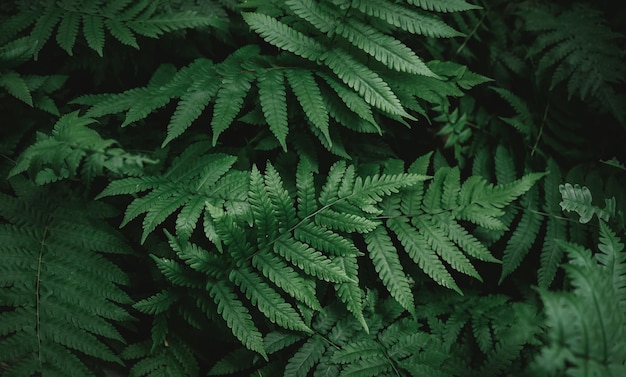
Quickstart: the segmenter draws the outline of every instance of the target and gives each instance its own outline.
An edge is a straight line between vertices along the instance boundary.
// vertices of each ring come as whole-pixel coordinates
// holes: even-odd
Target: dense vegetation
[[[0,336],[0,375],[5,376],[201,376],[212,375],[289,376],[626,376],[626,154],[626,7],[610,2],[471,0],[158,0],[15,0],[0,4]]]

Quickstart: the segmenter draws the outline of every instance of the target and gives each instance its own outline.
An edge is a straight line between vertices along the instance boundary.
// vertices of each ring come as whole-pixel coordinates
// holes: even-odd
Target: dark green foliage
[[[74,197],[60,186],[56,190],[37,187],[22,179],[15,179],[13,185],[18,197],[5,194],[0,195],[0,214],[5,222],[0,229],[0,284],[2,288],[0,322],[0,334],[4,335],[0,348],[0,360],[8,367],[2,376],[27,376],[47,374],[82,376],[93,375],[92,360],[100,360],[122,364],[118,348],[126,341],[116,326],[132,319],[127,310],[133,300],[120,288],[131,283],[127,274],[115,264],[107,254],[124,254],[132,252],[121,236],[103,220],[115,213],[113,209],[101,203],[84,201]]]
[[[624,46],[626,10],[606,2],[419,0],[286,0],[282,1],[102,0],[16,1],[0,3],[0,235],[0,375],[5,376],[180,376],[228,375],[317,377],[326,376],[622,376],[625,372],[626,258],[623,245],[626,229]]]

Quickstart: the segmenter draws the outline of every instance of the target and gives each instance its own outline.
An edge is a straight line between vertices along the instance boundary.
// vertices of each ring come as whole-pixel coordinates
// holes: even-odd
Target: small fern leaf
[[[368,233],[377,227],[378,223],[366,217],[348,213],[340,212],[329,209],[327,209],[316,214],[314,219],[316,224],[334,230],[351,233],[351,232]]]
[[[539,194],[537,188],[533,188],[523,197],[520,204],[525,209],[519,222],[510,238],[507,242],[504,252],[502,262],[502,271],[499,283],[502,283],[505,277],[516,270],[535,242],[543,221],[543,217],[538,212],[538,207]]]
[[[482,8],[476,5],[470,4],[463,0],[448,0],[444,1],[436,0],[407,0],[409,4],[415,5],[429,11],[446,12],[459,12],[473,10]]]
[[[261,249],[266,247],[279,235],[278,231],[279,223],[276,215],[272,208],[272,203],[267,192],[262,175],[256,166],[253,166],[250,178],[250,183],[248,196],[254,217],[255,226],[258,230],[257,237],[257,243]]]
[[[610,274],[612,280],[616,295],[623,313],[626,314],[626,254],[624,251],[624,243],[616,234],[605,222],[600,221],[600,234],[598,248],[601,252],[595,255],[600,263]]]
[[[312,331],[302,320],[293,307],[289,304],[274,290],[255,273],[247,268],[234,269],[230,272],[229,279],[233,284],[237,285],[250,301],[253,306],[257,308],[272,322],[286,329],[306,332],[311,333]]]
[[[407,72],[413,74],[431,77],[437,77],[415,53],[400,41],[390,36],[384,34],[372,27],[352,19],[348,19],[346,23],[340,24],[337,28],[337,33],[341,35],[354,45],[390,68],[400,72]]]
[[[361,95],[367,103],[381,110],[390,114],[415,120],[414,118],[405,111],[397,97],[385,81],[376,73],[366,66],[362,64],[343,50],[338,48],[333,48],[326,51],[321,59],[342,81]]]
[[[289,129],[287,119],[287,112],[286,93],[283,74],[280,70],[267,69],[261,71],[258,78],[259,98],[262,110],[270,129],[281,145],[284,151],[287,151],[286,139]]]
[[[48,6],[38,18],[31,32],[30,36],[32,40],[37,41],[37,44],[33,52],[36,61],[38,54],[49,39],[52,33],[54,28],[62,17],[63,15],[61,9],[56,7],[56,4],[49,4]]]
[[[600,220],[608,221],[609,217],[614,216],[614,206],[607,202],[607,209],[602,209],[592,204],[592,196],[590,191],[587,187],[576,184],[573,186],[568,183],[558,186],[563,200],[559,203],[562,209],[569,212],[574,211],[580,215],[579,222],[583,224],[588,223],[595,213]]]
[[[288,70],[285,75],[297,99],[309,120],[324,136],[328,144],[332,146],[332,141],[329,132],[329,115],[324,103],[321,91],[311,71],[307,70]]]
[[[310,164],[306,160],[302,159],[297,166],[296,177],[297,201],[297,214],[299,218],[303,219],[313,214],[317,208],[316,194],[315,189],[314,180]]]
[[[58,44],[62,48],[71,56],[73,54],[72,50],[74,46],[79,29],[81,18],[80,14],[77,12],[68,12],[62,19],[58,27],[56,38]]]
[[[352,241],[337,234],[323,227],[317,225],[308,220],[300,222],[294,231],[294,238],[300,241],[308,244],[312,246],[316,249],[331,254],[343,256],[353,256],[358,254],[359,252]]]
[[[233,291],[225,282],[219,281],[211,286],[209,293],[217,305],[217,311],[224,319],[234,335],[240,340],[245,347],[260,354],[267,360],[268,360],[263,344],[262,335],[256,327],[249,312],[237,298],[236,294]]]
[[[105,19],[105,25],[113,37],[117,39],[121,43],[132,47],[139,50],[139,46],[135,37],[133,33],[124,23],[117,19]]]
[[[440,37],[448,38],[449,37],[464,36],[462,34],[435,17],[431,17],[407,8],[398,4],[390,2],[382,2],[370,0],[361,0],[356,2],[357,9],[365,14],[379,18],[396,27],[402,30],[413,34],[417,34],[435,38]]]
[[[153,315],[162,313],[168,310],[171,305],[176,301],[177,297],[170,292],[164,290],[146,299],[139,301],[133,305],[134,308],[141,312],[145,314],[151,314]]]
[[[325,52],[325,48],[313,38],[307,36],[271,17],[263,14],[242,12],[242,14],[246,23],[266,41],[271,44],[282,49],[293,53],[306,59],[315,61]]]
[[[444,231],[447,221],[454,221],[449,218],[444,220],[440,217],[435,217],[428,219],[417,216],[412,219],[413,224],[423,236],[431,247],[440,255],[443,260],[456,270],[467,275],[475,278],[480,281],[482,281],[481,277],[468,259],[448,237]]]
[[[371,232],[364,235],[367,246],[367,250],[376,270],[385,286],[391,294],[402,306],[402,307],[413,315],[415,315],[415,307],[413,295],[411,291],[396,250],[388,234],[383,227],[378,227]]]
[[[281,258],[273,254],[264,252],[253,255],[252,261],[252,265],[258,270],[269,280],[288,294],[297,300],[305,304],[312,309],[321,311],[322,307],[317,298],[314,289],[310,289],[310,286],[303,277],[290,266]]]
[[[388,220],[387,224],[397,237],[406,251],[414,262],[429,276],[440,285],[454,290],[460,294],[463,294],[453,278],[444,265],[420,233],[408,224],[407,220],[396,218]]]
[[[243,106],[245,98],[251,88],[251,82],[255,76],[248,73],[229,74],[222,80],[222,84],[217,93],[211,125],[213,132],[213,145],[216,145],[219,135],[228,128]]]
[[[319,278],[326,281],[335,282],[348,282],[352,281],[341,268],[334,264],[331,259],[327,258],[323,254],[292,238],[281,237],[274,242],[274,251],[290,262],[298,267],[308,274]]]
[[[0,87],[6,89],[8,93],[18,99],[32,107],[33,105],[33,101],[31,92],[28,86],[23,77],[16,72],[12,72],[4,73],[0,76]]]
[[[363,293],[358,283],[358,266],[356,256],[342,256],[337,258],[339,264],[346,273],[346,275],[354,277],[355,282],[341,283],[334,286],[338,297],[346,306],[347,309],[352,313],[354,317],[365,331],[369,334],[369,327],[363,314]]]
[[[190,88],[181,98],[167,128],[167,135],[162,144],[162,148],[174,139],[183,134],[186,129],[190,127],[193,122],[200,116],[215,94],[218,89],[218,84],[217,80],[213,80],[205,85],[203,89]]]
[[[314,335],[307,340],[292,356],[285,367],[284,376],[295,377],[306,377],[315,364],[320,360],[326,349],[326,342],[322,336],[318,335]]]
[[[143,228],[143,232],[141,238],[141,243],[143,244],[150,233],[155,230],[157,226],[178,209],[189,201],[190,197],[188,195],[172,193],[171,196],[166,195],[149,202],[149,206],[146,215],[142,224]]]
[[[360,96],[358,94],[330,76],[318,72],[317,75],[323,78],[326,82],[337,94],[341,100],[348,108],[362,119],[373,125],[377,126],[373,115],[371,106]],[[382,132],[378,126],[377,132],[381,133]],[[337,115],[333,115],[334,117],[338,117]]]
[[[99,56],[103,57],[103,50],[105,38],[104,29],[104,23],[102,18],[98,16],[90,15],[83,15],[83,32],[88,45],[92,49],[97,52]]]

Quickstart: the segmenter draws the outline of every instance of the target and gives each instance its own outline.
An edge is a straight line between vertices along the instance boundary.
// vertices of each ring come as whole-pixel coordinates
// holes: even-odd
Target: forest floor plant
[[[3,377],[52,376],[285,376],[289,377],[450,376],[626,376],[626,154],[626,7],[607,1],[403,0],[112,0],[13,0],[0,3],[0,332],[0,373]]]

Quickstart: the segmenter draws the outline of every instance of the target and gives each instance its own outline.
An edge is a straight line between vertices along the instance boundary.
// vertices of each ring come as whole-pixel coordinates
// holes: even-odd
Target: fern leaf
[[[275,291],[257,275],[247,268],[240,268],[231,271],[229,278],[234,284],[238,286],[254,306],[260,310],[271,322],[287,329],[308,332],[312,332],[310,328],[304,323],[293,307],[289,304]]]
[[[152,201],[142,224],[143,228],[143,232],[141,238],[141,243],[144,243],[148,235],[160,224],[168,217],[178,209],[186,204],[190,200],[190,196],[173,193],[175,195],[165,196],[154,201]]]
[[[211,127],[213,131],[213,145],[216,145],[218,137],[223,131],[227,129],[241,109],[244,103],[244,99],[251,88],[251,83],[253,75],[240,72],[239,73],[227,75],[222,81],[221,87],[218,91],[214,107],[213,117],[211,123]]]
[[[247,13],[242,13],[245,22],[265,40],[272,45],[293,53],[306,59],[314,61],[318,59],[324,52],[325,48],[314,39],[307,36],[267,15],[256,13]]]
[[[346,306],[347,309],[352,313],[354,317],[365,331],[369,334],[369,327],[363,314],[363,293],[358,283],[358,267],[356,257],[352,256],[342,256],[337,258],[340,265],[347,275],[352,277],[356,280],[355,282],[341,283],[334,286],[338,297]]]
[[[13,178],[12,182],[18,197],[3,194],[0,215],[5,223],[0,228],[0,285],[5,288],[2,297],[3,312],[0,316],[10,322],[0,324],[0,360],[7,368],[3,375],[55,373],[62,376],[64,368],[71,367],[71,372],[88,375],[92,374],[84,356],[97,360],[122,363],[108,345],[110,340],[124,341],[115,326],[132,319],[123,306],[131,301],[121,288],[129,282],[128,276],[102,254],[100,247],[110,242],[120,242],[121,236],[107,226],[103,213],[112,210],[107,206],[100,207],[71,196],[64,196],[68,191],[36,187],[31,182]],[[20,208],[31,208],[22,220],[10,213]],[[11,318],[19,314],[20,318]]]
[[[432,11],[433,10],[439,12],[459,12],[477,9],[482,9],[479,6],[468,3],[463,0],[448,0],[444,1],[432,0],[407,0],[408,3],[418,6],[426,10]]]
[[[60,9],[56,8],[55,5],[50,4],[43,12],[43,13],[37,20],[31,32],[30,37],[37,42],[34,52],[35,59],[37,59],[38,54],[50,37],[54,28],[62,17],[62,13]]]
[[[539,198],[537,189],[533,188],[522,198],[521,203],[522,207],[526,209],[523,213],[521,218],[511,237],[507,242],[504,252],[502,262],[502,271],[499,283],[502,283],[505,277],[514,271],[520,264],[535,242],[543,220],[541,215],[537,211]]]
[[[350,55],[344,51],[338,48],[332,48],[324,53],[321,59],[342,81],[361,95],[367,103],[381,110],[390,114],[413,119],[415,119],[405,111],[397,97],[393,92],[386,82],[381,79],[379,75],[355,59]]]
[[[297,166],[296,178],[297,200],[297,214],[299,218],[303,219],[313,214],[317,208],[316,194],[315,191],[314,180],[310,165],[306,160],[302,159]]]
[[[89,47],[98,53],[102,58],[105,38],[104,29],[104,24],[103,19],[97,16],[87,15],[83,15],[83,30],[85,38]]]
[[[294,353],[287,363],[284,374],[285,376],[302,377],[306,377],[316,362],[318,362],[326,349],[326,342],[320,335],[314,335]]]
[[[445,261],[453,268],[458,271],[482,281],[481,277],[471,263],[467,258],[446,235],[441,228],[445,226],[446,221],[441,221],[439,217],[433,217],[431,221],[422,218],[418,216],[413,218],[412,222],[424,237],[432,249],[434,249],[441,257]],[[447,219],[448,222],[453,220]]]
[[[559,240],[566,240],[567,236],[566,225],[556,217],[560,214],[559,202],[560,198],[558,187],[561,183],[562,178],[560,170],[558,166],[554,160],[550,159],[548,162],[547,167],[551,174],[546,177],[544,184],[545,203],[544,209],[549,215],[546,227],[546,233],[540,259],[541,264],[538,273],[538,282],[540,287],[548,287],[551,283],[555,276],[559,265],[563,256],[563,249],[558,245]]]
[[[33,101],[31,91],[28,86],[23,77],[16,72],[9,72],[7,73],[3,73],[0,77],[0,87],[6,89],[9,94],[29,105],[33,107]]]
[[[294,239],[282,237],[276,240],[274,244],[274,251],[293,264],[297,266],[306,273],[326,281],[337,282],[350,282],[352,279],[346,275],[344,271],[321,253]]]
[[[329,132],[329,115],[324,105],[321,91],[310,70],[288,70],[285,75],[291,87],[307,117],[311,122],[324,136],[328,144],[332,145],[332,141]]]
[[[343,256],[353,256],[358,254],[359,252],[351,241],[323,227],[315,225],[315,224],[309,221],[302,221],[294,231],[294,238],[302,242],[304,242],[312,246],[316,249],[331,254]]]
[[[404,72],[431,77],[437,77],[411,49],[396,39],[381,33],[372,27],[349,18],[348,22],[339,25],[336,32],[341,35],[354,45],[385,65],[400,72]]]
[[[335,230],[346,232],[350,232],[367,233],[375,229],[378,223],[365,217],[348,213],[338,212],[333,210],[327,209],[316,214],[314,219],[316,224],[322,226]]]
[[[203,82],[205,87],[199,88],[192,87],[182,96],[172,117],[168,126],[167,135],[162,144],[162,148],[175,138],[183,134],[186,129],[190,127],[193,122],[200,116],[215,94],[218,89],[218,81],[214,80],[209,83]]]
[[[436,282],[445,287],[452,289],[461,294],[461,290],[457,285],[453,278],[447,270],[445,266],[437,256],[433,250],[428,244],[424,237],[408,224],[408,222],[399,218],[387,220],[388,226],[398,238],[404,248],[413,261],[429,276]]]
[[[398,192],[399,188],[412,186],[418,183],[429,179],[430,177],[424,175],[406,174],[397,174],[395,175],[381,175],[368,176],[364,179],[357,177],[354,184],[350,197],[351,200],[358,200],[362,198],[367,198],[375,202],[381,202],[383,194],[387,196]]]
[[[602,221],[600,223],[600,235],[598,247],[601,253],[595,255],[601,265],[608,271],[611,278],[616,295],[623,313],[626,313],[626,253],[624,253],[624,246],[623,242],[607,224]]]
[[[377,17],[402,30],[414,34],[424,35],[430,37],[442,37],[446,38],[451,37],[462,36],[463,34],[457,31],[440,20],[409,9],[398,4],[387,2],[380,2],[373,0],[358,0],[354,6],[362,12],[370,16]]]
[[[378,227],[371,232],[364,235],[371,260],[384,285],[395,299],[408,311],[415,316],[415,307],[413,295],[411,291],[405,274],[400,263],[398,255],[387,232],[382,227]]]
[[[260,354],[267,360],[267,355],[264,349],[263,342],[261,334],[255,325],[248,311],[238,299],[230,287],[223,282],[219,281],[211,286],[209,293],[217,305],[217,312],[222,316],[233,333],[247,348]]]
[[[133,307],[143,313],[148,314],[159,314],[164,312],[169,309],[172,303],[176,302],[176,297],[168,291],[162,291],[146,299],[139,301],[133,305]]]
[[[72,50],[75,43],[76,39],[78,33],[81,20],[80,14],[76,12],[70,12],[63,17],[58,27],[56,38],[57,42],[61,48],[63,48],[70,56],[73,55]]]
[[[139,46],[135,37],[133,33],[124,23],[119,20],[115,19],[105,19],[105,25],[113,37],[117,39],[121,43],[132,47],[139,50]]]
[[[262,252],[253,256],[252,260],[252,264],[257,270],[261,271],[264,276],[297,300],[302,302],[312,309],[317,310],[323,310],[317,298],[313,289],[309,289],[310,287],[302,276],[280,258],[269,253]]]
[[[373,116],[371,106],[360,96],[352,90],[348,89],[342,84],[330,76],[322,73],[318,73],[318,76],[322,77],[326,82],[337,94],[343,103],[352,111],[362,119],[374,124],[377,124]]]
[[[287,121],[287,107],[283,73],[278,70],[272,70],[268,69],[260,72],[258,79],[259,98],[263,112],[270,129],[285,151],[287,150],[286,139],[289,129]]]
[[[614,216],[614,205],[609,199],[606,209],[602,209],[592,204],[592,196],[590,191],[587,187],[583,186],[582,187],[577,184],[573,186],[568,183],[559,186],[559,190],[562,196],[563,200],[559,203],[562,209],[566,211],[575,211],[580,215],[579,222],[584,224],[589,222],[595,213],[600,220],[608,221],[609,217]]]

